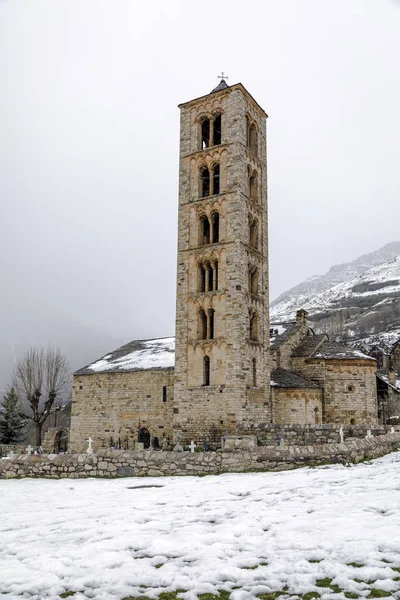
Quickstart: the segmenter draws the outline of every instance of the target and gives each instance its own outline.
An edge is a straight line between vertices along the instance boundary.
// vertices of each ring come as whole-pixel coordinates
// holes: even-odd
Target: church
[[[179,200],[175,338],[132,341],[74,373],[70,442],[70,450],[79,452],[87,448],[86,440],[91,436],[95,447],[108,447],[114,440],[125,440],[130,449],[138,441],[147,446],[159,447],[179,434],[184,444],[205,440],[216,431],[232,435],[256,434],[271,424],[312,424],[326,423],[374,425],[377,421],[376,384],[376,361],[371,357],[328,340],[327,336],[316,336],[308,325],[306,311],[299,311],[296,322],[269,326],[267,154],[266,113],[241,83],[228,86],[223,78],[218,86],[208,94],[180,105]]]

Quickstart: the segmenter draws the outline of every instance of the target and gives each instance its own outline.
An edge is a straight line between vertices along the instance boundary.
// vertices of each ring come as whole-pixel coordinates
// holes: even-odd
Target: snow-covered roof
[[[162,369],[173,368],[175,363],[175,337],[133,341],[108,354],[96,361],[77,371],[75,375],[91,374],[107,372],[125,372],[155,369]]]
[[[376,376],[380,379],[390,387],[395,390],[395,391],[400,393],[400,378],[396,376],[394,384],[390,382],[388,374],[381,371],[380,370]]]

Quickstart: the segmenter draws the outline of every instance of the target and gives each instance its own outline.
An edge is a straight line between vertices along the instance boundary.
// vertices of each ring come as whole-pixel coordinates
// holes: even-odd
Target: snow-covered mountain
[[[305,308],[316,331],[323,331],[342,338],[351,338],[355,341],[392,343],[400,337],[400,242],[393,242],[370,254],[364,255],[352,262],[332,267],[327,274],[309,279],[283,294],[271,304],[271,322],[280,322],[293,319],[298,308]]]

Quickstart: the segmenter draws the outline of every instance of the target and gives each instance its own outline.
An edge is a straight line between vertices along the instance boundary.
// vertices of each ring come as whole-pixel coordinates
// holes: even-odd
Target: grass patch
[[[61,594],[60,593],[60,598],[67,598],[72,596],[75,595],[76,592],[71,591],[67,591],[65,592]]]
[[[308,592],[302,596],[302,600],[311,600],[315,598],[320,598],[320,594],[317,592]]]
[[[315,585],[318,587],[322,587],[326,588],[331,587],[332,579],[330,578],[322,578],[324,579],[317,580]]]
[[[158,563],[160,564],[156,564],[155,567],[157,569],[161,568],[165,563]]]
[[[275,600],[285,593],[285,591],[274,591],[276,592],[271,592],[266,594],[262,594],[258,596],[256,596],[262,600]]]
[[[309,559],[308,562],[313,564],[315,563],[319,563],[323,560],[319,559]]]
[[[224,590],[220,590],[217,595],[216,595],[209,593],[205,593],[198,595],[198,599],[201,600],[228,600],[230,596],[230,592]]]
[[[349,563],[346,565],[354,568],[361,568],[365,566],[366,565],[354,562],[350,562],[352,563]]]
[[[356,599],[360,597],[358,594],[351,592],[344,592],[345,597],[349,599]]]
[[[243,569],[249,570],[253,570],[257,569],[259,565],[256,565],[252,566],[248,566],[240,567]]]
[[[400,567],[392,567],[394,566],[391,567],[393,571],[400,572]]]
[[[388,597],[392,595],[391,592],[383,591],[385,590],[375,589],[371,589],[370,594],[366,597],[371,598],[381,598]]]

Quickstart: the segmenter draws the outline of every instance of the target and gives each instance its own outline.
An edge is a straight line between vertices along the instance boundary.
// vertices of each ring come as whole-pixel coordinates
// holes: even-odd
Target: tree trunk
[[[39,448],[41,446],[42,440],[42,424],[38,422],[35,422],[35,430],[36,446]]]

